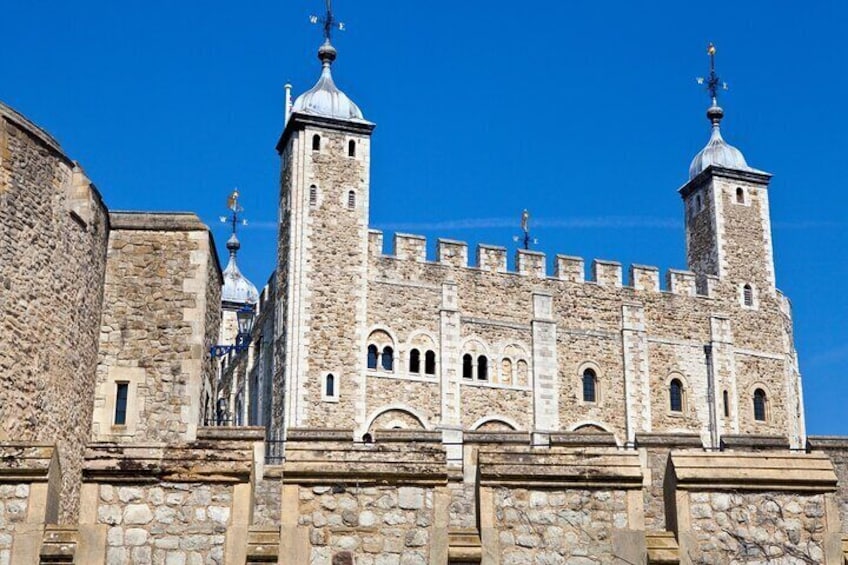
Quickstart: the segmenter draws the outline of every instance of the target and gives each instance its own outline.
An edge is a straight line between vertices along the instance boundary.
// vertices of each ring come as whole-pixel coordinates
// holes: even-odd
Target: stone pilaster
[[[551,432],[559,429],[559,394],[557,348],[557,330],[556,323],[553,319],[552,296],[547,294],[539,293],[533,293],[532,345],[533,365],[533,382],[534,432]]]
[[[645,324],[644,308],[642,304],[631,303],[622,305],[622,348],[624,371],[627,436],[626,442],[634,443],[636,433],[650,432],[652,428],[647,335]]]
[[[448,447],[448,459],[461,464],[462,454],[462,438],[460,414],[460,347],[461,343],[460,328],[461,322],[457,294],[457,287],[456,283],[449,281],[442,284],[442,300],[440,312],[440,351],[441,415],[441,426],[443,430],[443,441]]]
[[[731,322],[727,316],[719,315],[713,315],[710,319],[710,326],[711,340],[709,346],[711,350],[713,379],[714,383],[713,399],[707,398],[708,407],[713,412],[710,419],[716,422],[717,428],[716,433],[719,437],[729,434],[738,434],[740,429],[739,422],[738,390],[734,359],[734,349]],[[724,391],[728,392],[728,417],[724,417]]]

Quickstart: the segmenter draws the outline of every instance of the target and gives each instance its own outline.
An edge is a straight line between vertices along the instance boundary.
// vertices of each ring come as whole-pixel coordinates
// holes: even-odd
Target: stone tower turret
[[[364,119],[361,111],[334,83],[330,70],[337,53],[328,37],[317,53],[322,63],[322,74],[314,87],[295,100],[277,148],[281,158],[280,224],[277,271],[277,327],[275,331],[277,370],[274,413],[275,428],[282,424],[283,429],[314,426],[354,428],[365,416],[357,410],[364,410],[364,349],[369,187],[370,138],[374,125]],[[275,430],[277,438],[284,438],[285,431]]]

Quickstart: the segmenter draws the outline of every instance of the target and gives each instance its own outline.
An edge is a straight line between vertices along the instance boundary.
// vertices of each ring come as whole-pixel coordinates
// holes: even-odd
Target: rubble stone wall
[[[0,392],[0,439],[57,443],[63,472],[61,517],[72,521],[77,513],[83,448],[87,438],[91,419],[109,220],[99,194],[80,167],[69,159],[51,136],[11,109],[0,103],[0,226],[0,263],[0,373],[4,379]]]
[[[27,515],[30,489],[29,484],[24,483],[6,484],[0,485],[0,563],[5,564],[11,563],[11,553],[16,525],[21,524],[25,521]]]

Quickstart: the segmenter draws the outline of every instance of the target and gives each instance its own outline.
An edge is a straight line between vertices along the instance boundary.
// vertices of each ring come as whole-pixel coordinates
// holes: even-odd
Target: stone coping
[[[319,428],[292,428],[287,431],[286,436],[287,442],[306,441],[353,441],[354,435],[353,429],[333,429],[329,428],[325,429]]]
[[[771,450],[790,449],[790,443],[787,437],[776,435],[724,435],[720,438],[722,450],[727,449],[738,450]]]
[[[531,440],[531,436],[529,432],[515,431],[465,431],[463,434],[463,442],[467,443],[484,444],[488,443],[505,444],[503,443],[529,445]]]
[[[848,450],[848,436],[808,436],[807,441],[807,450]]]
[[[236,483],[249,481],[253,470],[253,442],[217,440],[200,441],[178,445],[150,444],[123,445],[104,442],[89,443],[84,454],[83,482],[151,482],[162,480],[184,482]]]
[[[175,231],[208,231],[208,228],[195,213],[182,211],[164,211],[160,212],[148,211],[129,211],[119,210],[109,212],[111,228],[117,230]]]
[[[642,489],[643,477],[638,452],[619,452],[598,448],[581,449],[552,447],[544,450],[536,450],[532,448],[503,450],[489,450],[481,449],[478,456],[479,483],[484,486],[597,488],[630,489]]]
[[[832,462],[826,454],[820,452],[806,453],[795,453],[782,451],[747,453],[741,452],[701,453],[672,451],[669,458],[669,469],[666,474],[666,480],[670,480],[677,489],[700,490],[793,491],[831,492],[836,490],[837,479]]]
[[[552,433],[550,436],[550,442],[551,446],[588,447],[617,447],[617,445],[614,434],[609,432],[568,432],[564,433]]]
[[[69,163],[72,164],[72,160],[66,156],[59,143],[51,134],[41,127],[13,108],[0,101],[0,116],[4,117],[37,138]]]
[[[250,441],[254,442],[259,441],[264,441],[266,432],[265,427],[259,426],[206,426],[197,428],[197,436],[198,440],[211,440]]]
[[[282,466],[282,482],[289,484],[327,484],[341,482],[356,482],[361,484],[386,483],[396,483],[430,485],[447,485],[448,474],[446,454],[443,445],[434,443],[398,442],[364,444],[348,442],[288,442],[286,449],[286,459]]]
[[[678,448],[699,448],[703,450],[704,446],[699,434],[687,434],[683,433],[679,434],[667,433],[637,433],[635,437],[636,448],[647,447]]]
[[[383,442],[407,442],[442,443],[442,435],[441,431],[415,430],[402,430],[375,430],[372,434],[374,441],[378,443]]]
[[[54,445],[42,444],[35,444],[23,442],[2,442],[0,446],[0,483],[21,482],[46,482],[53,475],[59,472],[58,454]]]

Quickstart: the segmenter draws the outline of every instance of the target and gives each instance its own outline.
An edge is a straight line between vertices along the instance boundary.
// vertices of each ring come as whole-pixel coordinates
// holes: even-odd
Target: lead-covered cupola
[[[328,36],[318,51],[318,57],[322,64],[321,76],[315,85],[296,99],[291,109],[292,113],[300,113],[334,119],[364,121],[364,117],[358,106],[343,92],[336,85],[332,77],[331,68],[332,64],[336,58],[337,53]]]

